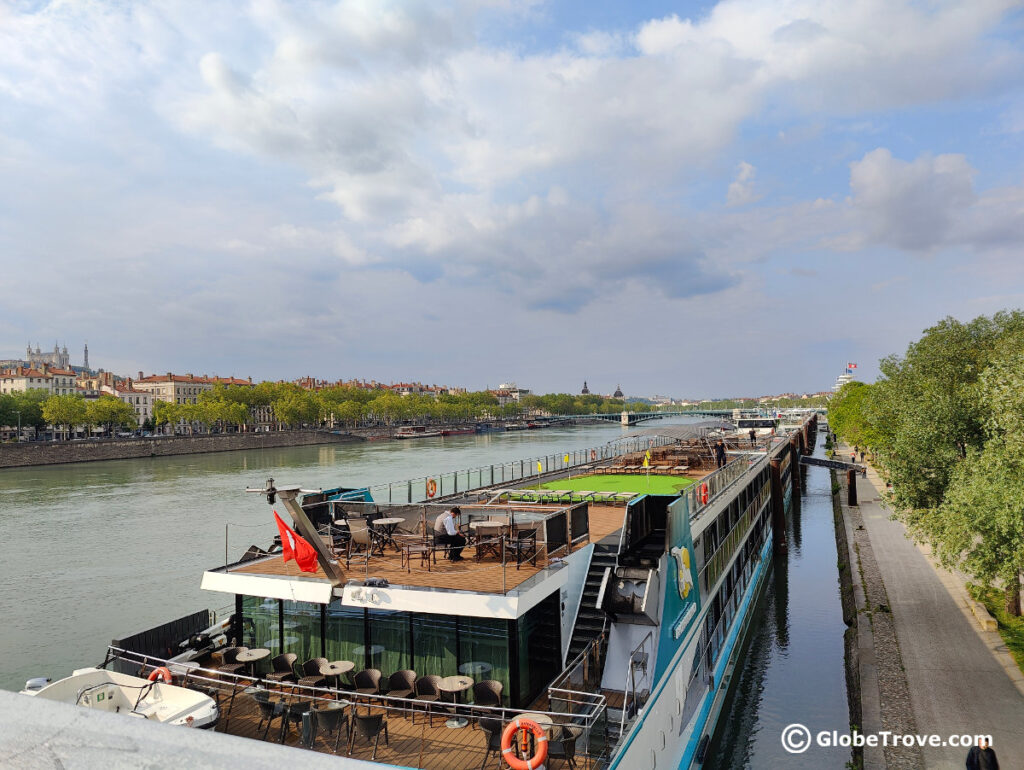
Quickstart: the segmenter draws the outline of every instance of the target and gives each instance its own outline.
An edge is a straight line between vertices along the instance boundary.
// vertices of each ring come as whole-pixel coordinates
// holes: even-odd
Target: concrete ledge
[[[145,768],[214,768],[243,767],[249,770],[278,770],[291,767],[356,770],[381,769],[378,764],[202,730],[164,725],[4,691],[0,692],[0,766],[23,769],[48,768],[103,768],[107,770]]]
[[[971,610],[983,630],[995,632],[998,631],[998,624],[995,618],[989,612],[985,606],[972,598],[968,598],[968,603]]]
[[[265,433],[236,433],[226,434],[101,440],[72,442],[31,442],[0,444],[0,468],[167,456],[230,451],[340,443],[364,440],[354,435],[312,430],[294,430]]]

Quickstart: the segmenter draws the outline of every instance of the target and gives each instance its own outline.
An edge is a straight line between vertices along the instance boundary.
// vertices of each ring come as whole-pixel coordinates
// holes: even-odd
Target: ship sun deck
[[[536,558],[526,560],[517,565],[515,558],[507,553],[504,562],[494,540],[485,541],[482,545],[471,542],[463,549],[463,560],[456,562],[445,559],[442,552],[431,553],[429,567],[419,553],[413,552],[408,559],[392,544],[368,558],[363,554],[354,554],[347,566],[344,554],[338,554],[339,564],[347,580],[363,581],[368,578],[383,578],[392,587],[439,589],[501,594],[517,589],[529,580],[558,564],[558,560],[571,552],[565,545],[549,550],[544,542],[539,543]],[[217,571],[233,575],[282,578],[292,581],[329,583],[328,577],[318,565],[316,572],[302,572],[295,561],[284,562],[279,552],[270,555],[221,568]],[[571,551],[577,550],[588,542],[597,542],[619,531],[624,523],[625,501],[586,505],[587,528],[585,536],[574,538]],[[530,515],[533,521],[543,521],[545,516],[569,510],[564,505],[538,505],[522,506],[502,504],[490,506],[462,506],[464,512],[471,512],[473,518],[507,516],[511,513],[513,520]]]

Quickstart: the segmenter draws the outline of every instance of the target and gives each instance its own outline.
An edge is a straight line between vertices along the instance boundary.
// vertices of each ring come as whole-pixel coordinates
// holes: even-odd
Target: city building
[[[140,370],[138,378],[133,383],[134,389],[152,394],[153,399],[178,404],[194,404],[198,402],[198,396],[202,393],[212,390],[215,384],[246,386],[254,387],[251,377],[245,380],[232,377],[226,378],[215,376],[211,377],[206,375],[196,376],[191,373],[176,375],[169,372],[165,375],[151,375],[146,378]]]
[[[39,369],[34,368],[18,367],[12,369],[0,370],[0,393],[9,393],[22,392],[33,389],[43,390],[52,395],[64,395],[75,392],[75,382],[76,374],[73,370],[56,367],[52,368],[44,363]]]
[[[521,388],[517,386],[515,382],[509,382],[500,384],[498,390],[508,391],[508,393],[514,401],[519,402],[523,396],[531,395],[530,389]]]
[[[153,416],[153,405],[154,397],[151,391],[134,389],[133,380],[129,379],[124,381],[100,385],[100,392],[113,395],[132,406],[135,411],[138,425],[142,426],[144,422]]]
[[[587,381],[585,380],[583,384],[583,389],[582,387],[581,395],[589,395],[590,391],[588,387]]]

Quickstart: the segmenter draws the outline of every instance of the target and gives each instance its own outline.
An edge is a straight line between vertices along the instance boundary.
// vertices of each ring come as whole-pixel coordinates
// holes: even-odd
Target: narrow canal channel
[[[749,643],[734,674],[733,688],[725,704],[705,766],[710,770],[781,768],[844,768],[851,757],[849,748],[821,748],[812,745],[804,754],[788,754],[781,744],[782,729],[793,723],[803,724],[814,733],[825,730],[849,733],[849,716],[844,672],[843,623],[839,589],[830,477],[827,468],[801,468],[805,483],[799,506],[794,508],[788,533],[789,556],[777,557],[750,631]],[[821,440],[814,455],[824,457]]]

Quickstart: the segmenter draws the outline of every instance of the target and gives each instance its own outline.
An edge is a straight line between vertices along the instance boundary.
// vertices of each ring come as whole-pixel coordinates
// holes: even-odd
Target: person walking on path
[[[994,751],[985,739],[979,738],[978,745],[972,747],[969,751],[966,760],[966,770],[998,770],[999,766],[997,758]]]
[[[750,443],[752,447],[756,445],[756,432],[754,428],[751,428],[749,432]]]

